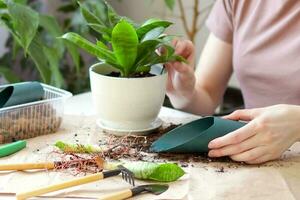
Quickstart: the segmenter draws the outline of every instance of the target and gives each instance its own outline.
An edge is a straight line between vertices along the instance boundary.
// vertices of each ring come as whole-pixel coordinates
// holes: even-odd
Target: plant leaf
[[[30,7],[9,1],[8,6],[8,10],[11,17],[12,23],[15,30],[19,37],[20,42],[26,53],[28,49],[30,44],[35,36],[36,33],[38,28],[39,22],[39,18],[38,13],[30,8]]]
[[[186,173],[177,164],[171,163],[165,163],[159,164],[161,163],[145,162],[127,162],[122,165],[134,173],[134,176],[139,179],[152,180],[163,182],[169,182],[176,181]]]
[[[5,13],[0,16],[1,18],[1,22],[0,20],[1,25],[4,25],[7,29],[15,38],[19,43],[21,43],[19,39],[18,35],[14,29],[13,26],[11,18],[7,13]]]
[[[138,36],[139,39],[142,39],[146,33],[157,27],[162,27],[166,28],[170,26],[172,23],[168,21],[165,21],[157,19],[150,19],[148,20],[137,29],[136,32]]]
[[[150,72],[151,68],[151,66],[139,66],[136,68],[136,72],[139,73],[146,73]]]
[[[51,85],[52,85],[56,87],[61,88],[64,84],[64,80],[60,71],[59,66],[59,62],[61,58],[61,56],[60,56],[55,48],[51,48],[44,46],[44,49],[43,49],[49,63],[50,68],[51,72]]]
[[[0,0],[0,9],[6,9],[7,7],[6,3],[2,0]]]
[[[40,26],[42,26],[46,31],[52,35],[53,41],[51,42],[55,45],[51,45],[53,46],[59,51],[59,55],[58,53],[59,58],[62,58],[66,47],[71,56],[73,62],[76,68],[77,73],[79,73],[80,69],[80,55],[78,51],[76,46],[75,46],[71,43],[64,41],[58,40],[57,37],[61,36],[63,33],[57,21],[53,16],[45,15],[40,14]]]
[[[13,36],[11,37],[13,37],[12,46],[12,59],[16,59],[16,57],[20,49],[22,48],[19,44],[17,39]]]
[[[107,3],[103,0],[88,0],[90,1],[86,1],[85,4],[93,14],[99,18],[103,25],[109,26],[110,24],[109,25],[108,12],[108,8],[109,10]]]
[[[0,73],[9,83],[13,83],[20,82],[20,78],[9,68],[2,66],[0,66]]]
[[[43,81],[44,82],[48,84],[50,84],[51,80],[51,72],[48,66],[47,59],[47,58],[44,53],[43,44],[41,43],[37,37],[35,37],[32,41],[28,49],[28,53],[31,58],[34,62],[40,74]]]
[[[64,46],[63,41],[59,40],[57,40],[57,37],[61,36],[63,33],[58,23],[54,17],[52,16],[40,14],[39,17],[39,25],[45,29],[52,37],[50,40],[49,45],[53,46],[59,52],[56,52],[57,56],[59,56],[61,59],[62,57],[65,49]]]
[[[101,41],[97,41],[97,46],[105,49],[109,50],[107,46]]]
[[[88,23],[98,24],[102,24],[101,20],[86,8],[83,4],[79,4],[80,6],[80,10],[83,17],[86,21]]]
[[[175,181],[177,180],[185,174],[185,173],[177,164],[171,163],[163,163],[165,164],[161,164],[155,168],[155,169],[151,174],[149,177],[149,179],[158,181],[169,182]]]
[[[148,54],[148,52],[154,52],[158,47],[158,45],[163,41],[159,40],[145,40],[147,41],[142,41],[144,42],[139,43],[138,48],[138,53],[136,61],[139,61],[140,60]]]
[[[99,24],[91,24],[91,23],[87,25],[97,32],[103,35],[104,34],[109,35],[107,36],[111,37],[112,31],[112,29],[111,29]]]
[[[174,54],[174,49],[168,42],[161,39],[157,39],[153,40],[148,40],[143,42],[139,44],[138,49],[138,56],[136,60],[136,67],[147,65],[145,66],[152,66],[150,65],[161,63],[168,62],[168,57]],[[164,48],[164,55],[161,56],[156,53],[156,50],[160,48]]]
[[[153,29],[145,34],[141,41],[142,42],[149,40],[153,40],[158,38],[165,30],[165,28],[163,27],[157,27]]]
[[[21,5],[26,5],[28,1],[29,0],[13,0],[14,3],[23,4]]]
[[[81,72],[80,71],[80,54],[78,50],[77,46],[70,42],[65,40],[64,43],[68,51],[71,56],[73,62],[76,68],[77,73]]]
[[[175,0],[164,0],[165,2],[165,3],[170,10],[173,11],[175,6]]]
[[[109,50],[99,47],[96,45],[85,39],[79,35],[75,33],[70,32],[65,34],[60,38],[62,38],[66,40],[71,42],[89,53],[97,57],[101,60],[103,61],[107,61],[111,63],[116,63],[116,59],[113,53]]]
[[[125,20],[121,20],[114,28],[112,32],[112,45],[114,53],[117,59],[119,64],[123,67],[125,74],[125,76],[128,76],[131,72],[132,68],[134,65],[137,55],[138,39],[137,35],[133,26]]]

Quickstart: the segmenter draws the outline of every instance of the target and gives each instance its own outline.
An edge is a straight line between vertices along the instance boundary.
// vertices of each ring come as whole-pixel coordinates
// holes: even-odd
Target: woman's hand
[[[242,161],[251,164],[256,164],[261,163],[279,158],[282,154],[285,151],[293,144],[300,139],[300,106],[286,105],[277,105],[264,108],[239,110],[223,118],[234,120],[250,121],[249,123],[243,127],[222,137],[215,139],[209,143],[209,156],[214,157],[229,156],[236,161]]]
[[[165,64],[165,66],[168,72],[167,95],[183,101],[187,101],[193,94],[195,86],[195,77],[194,73],[195,63],[195,51],[194,46],[192,42],[188,40],[173,40],[173,44],[175,48],[175,53],[185,58],[188,62],[188,64],[180,62],[173,62]]]

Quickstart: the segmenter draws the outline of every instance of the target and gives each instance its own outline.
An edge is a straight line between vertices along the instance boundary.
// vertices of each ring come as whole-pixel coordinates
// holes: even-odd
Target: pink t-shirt
[[[206,24],[212,33],[217,37],[224,41],[233,45],[233,68],[240,84],[244,99],[247,108],[251,108],[260,107],[283,103],[300,105],[300,0],[217,0],[209,17]]]

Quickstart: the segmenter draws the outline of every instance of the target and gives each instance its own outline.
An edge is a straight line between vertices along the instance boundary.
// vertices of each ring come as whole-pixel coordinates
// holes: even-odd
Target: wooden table
[[[255,199],[289,200],[300,199],[300,146],[299,143],[292,147],[290,151],[286,153],[284,161],[271,162],[261,166],[251,166],[228,163],[212,162],[214,163],[205,162],[201,163],[191,163],[192,165],[189,176],[189,191],[186,199],[197,200],[199,199],[204,200],[213,199],[219,200],[228,199],[232,200],[239,199]],[[65,111],[65,115],[92,116],[96,114],[92,106],[91,93],[85,93],[83,94],[74,96],[66,102]],[[200,117],[172,109],[163,107],[160,113],[161,118],[170,116],[173,118],[181,119],[185,122],[187,118],[195,118]],[[1,195],[0,199],[15,199],[11,196],[5,196]],[[223,172],[220,172],[220,168],[224,168]]]

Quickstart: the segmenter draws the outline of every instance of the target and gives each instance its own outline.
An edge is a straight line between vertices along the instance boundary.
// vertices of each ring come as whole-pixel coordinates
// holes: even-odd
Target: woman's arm
[[[210,34],[201,56],[196,74],[193,69],[194,67],[193,61],[194,57],[194,49],[189,41],[177,41],[175,45],[176,53],[181,55],[188,59],[191,63],[189,66],[181,63],[171,63],[166,66],[169,73],[169,77],[167,93],[174,107],[192,113],[202,115],[208,115],[213,114],[216,108],[222,100],[223,95],[232,72],[232,45],[222,41],[212,34]]]

